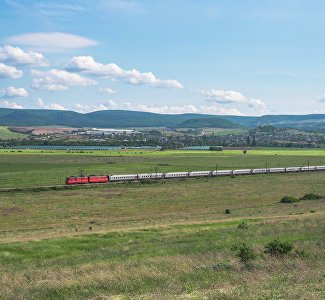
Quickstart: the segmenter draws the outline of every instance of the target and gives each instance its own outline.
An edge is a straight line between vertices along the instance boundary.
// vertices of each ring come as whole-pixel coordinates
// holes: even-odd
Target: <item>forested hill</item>
[[[110,127],[124,128],[131,127],[177,127],[185,122],[189,122],[189,126],[194,119],[207,119],[203,127],[214,127],[211,125],[221,125],[222,128],[231,128],[242,127],[240,125],[224,119],[218,116],[195,114],[185,114],[173,115],[121,110],[109,110],[92,112],[92,113],[83,114],[71,111],[46,110],[9,109],[0,108],[0,125],[13,126],[44,126],[57,125],[77,127],[97,127],[101,128]]]
[[[234,128],[239,127],[254,127],[262,125],[272,125],[278,127],[285,127],[309,130],[325,130],[325,115],[320,114],[302,115],[267,115],[259,117],[255,116],[218,116],[203,114],[183,114],[173,115],[144,112],[120,110],[111,110],[99,111],[83,114],[71,111],[66,111],[39,109],[14,109],[0,108],[0,125],[11,126],[45,126],[56,125],[78,127],[99,127],[103,128],[108,127],[124,128],[137,127],[187,127],[191,128],[206,127]]]

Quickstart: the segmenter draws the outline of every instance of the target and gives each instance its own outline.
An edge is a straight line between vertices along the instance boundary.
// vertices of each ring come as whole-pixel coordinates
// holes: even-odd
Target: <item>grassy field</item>
[[[300,201],[296,203],[287,204],[278,202],[285,195],[300,197],[308,193],[325,194],[325,172],[278,174],[145,182],[111,185],[74,187],[62,190],[11,192],[0,192],[0,299],[325,299],[325,199]],[[251,151],[245,155],[239,151],[211,152],[143,152],[125,151],[79,153],[27,151],[19,152],[0,152],[0,176],[11,174],[10,180],[1,181],[1,186],[15,186],[12,181],[22,175],[26,176],[25,185],[33,185],[38,181],[54,180],[61,166],[75,171],[81,167],[90,172],[101,171],[108,167],[120,172],[134,169],[147,170],[158,164],[166,164],[162,168],[173,170],[186,169],[187,164],[198,169],[213,165],[215,161],[226,167],[253,167],[266,161],[270,164],[296,165],[301,161],[313,163],[323,162],[325,154],[324,150],[300,151],[273,150]],[[291,243],[294,248],[290,254],[279,256],[271,256],[264,252],[265,245],[275,239]],[[243,264],[236,256],[232,246],[245,243],[253,249],[257,256],[251,264]],[[243,222],[247,223],[247,229],[237,228]]]
[[[11,131],[7,128],[9,127],[1,126],[0,127],[0,140],[16,139],[20,139],[25,137],[28,135],[23,134],[19,134]]]
[[[184,180],[138,184],[125,184],[84,189],[80,188],[59,191],[0,193],[0,214],[3,220],[0,235],[0,293],[4,299],[77,299],[84,298],[101,299],[108,297],[119,299],[309,299],[323,299],[325,295],[324,282],[325,252],[325,200],[302,201],[296,204],[283,204],[278,201],[284,195],[300,196],[310,192],[324,194],[324,174],[320,173],[288,174],[231,178]],[[283,257],[271,257],[263,252],[263,246],[275,238],[291,242],[298,251]],[[259,255],[253,266],[248,268],[239,262],[231,248],[234,244],[247,242]],[[244,221],[248,223],[248,230],[238,230],[238,224]],[[231,214],[223,213],[228,208]]]
[[[205,151],[137,151],[133,150],[119,151],[88,151],[81,153],[77,151],[52,151],[30,150],[0,150],[0,187],[14,187],[48,185],[62,184],[66,176],[78,175],[82,172],[86,174],[122,174],[156,172],[180,171],[209,170],[220,169],[253,168],[276,167],[313,165],[325,165],[325,150],[320,149],[314,150],[300,150],[266,149],[264,150],[250,150],[245,154],[239,150],[226,150],[221,152]]]

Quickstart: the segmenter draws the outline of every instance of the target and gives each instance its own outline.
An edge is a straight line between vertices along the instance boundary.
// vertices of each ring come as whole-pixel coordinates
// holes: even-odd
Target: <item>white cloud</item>
[[[83,48],[88,47],[95,46],[99,43],[97,41],[90,39],[77,35],[60,32],[42,32],[38,33],[30,33],[9,37],[6,41],[10,43],[21,45],[25,45],[29,46],[46,51],[55,51],[65,49],[70,49]]]
[[[62,110],[66,110],[66,108],[61,105],[57,103],[50,103],[49,105],[45,104],[43,100],[40,98],[39,98],[35,101],[37,102],[37,106],[44,109]]]
[[[218,105],[214,103],[210,104],[212,105],[207,105],[201,106],[200,114],[201,113],[217,115],[245,115],[240,110],[236,108],[232,108],[224,107]]]
[[[213,103],[208,105],[195,106],[190,104],[186,105],[171,106],[165,105],[161,106],[157,105],[134,104],[127,102],[122,105],[115,108],[116,109],[120,109],[138,111],[142,111],[163,114],[173,114],[196,113],[200,114],[223,115],[244,115],[241,111],[235,108],[228,108],[222,107],[217,104]]]
[[[159,79],[151,72],[147,72],[143,73],[135,69],[128,70],[124,70],[115,63],[106,64],[99,63],[94,60],[92,56],[78,56],[72,58],[69,64],[67,69],[74,72],[81,72],[92,75],[97,76],[107,77],[113,79],[117,79],[126,81],[128,83],[136,85],[147,85],[155,87],[174,88],[183,88],[183,85],[176,80],[169,80],[171,79],[163,80]]]
[[[65,107],[64,107],[61,105],[56,103],[52,103],[49,105],[49,109],[58,110],[66,110]]]
[[[109,100],[102,104],[89,105],[85,105],[78,103],[74,104],[72,108],[73,110],[81,113],[85,113],[102,110],[116,109],[120,106],[113,100]]]
[[[230,90],[226,91],[224,90],[220,90],[210,89],[212,90],[202,91],[201,92],[202,95],[207,97],[210,100],[214,102],[221,103],[245,103],[247,100],[245,96],[239,92],[234,91]]]
[[[0,77],[7,78],[11,77],[9,78],[17,79],[23,76],[23,71],[19,70],[14,67],[6,65],[2,63],[0,63]]]
[[[23,106],[20,105],[14,102],[9,102],[5,100],[5,101],[0,102],[0,104],[2,107],[16,109],[23,109]]]
[[[226,108],[215,106],[217,105],[201,106],[188,105],[180,106],[161,106],[147,105],[139,104],[133,105],[135,104],[125,103],[125,109],[131,110],[151,112],[155,113],[168,114],[178,114],[189,113],[210,114],[237,115],[243,115],[243,113],[236,109],[232,108]]]
[[[249,99],[248,104],[250,107],[258,111],[259,114],[265,114],[269,112],[269,108],[268,110],[267,106],[262,100],[258,99]]]
[[[264,114],[268,112],[269,111],[266,104],[261,100],[259,99],[252,99],[248,98],[241,93],[236,91],[228,90],[229,91],[224,90],[220,90],[210,89],[212,90],[202,91],[201,90],[201,94],[207,98],[207,100],[213,103],[224,104],[241,104],[246,105],[251,108],[255,110],[260,114]]]
[[[39,98],[35,101],[37,102],[37,106],[43,108],[45,107],[45,105],[44,101],[40,98]]]
[[[27,91],[23,88],[16,88],[12,86],[4,89],[3,90],[4,95],[1,97],[6,98],[14,98],[27,97],[29,95]]]
[[[47,90],[52,91],[64,90],[68,90],[70,86],[87,86],[97,84],[97,82],[74,73],[68,72],[63,70],[51,69],[52,70],[45,71],[31,70],[32,80],[32,87],[35,89]]]
[[[110,88],[101,88],[99,91],[103,93],[114,94],[118,92]]]
[[[21,65],[38,66],[48,66],[49,64],[48,60],[40,53],[32,51],[25,51],[18,47],[13,47],[8,45],[4,45],[6,46],[0,47],[0,61],[3,62]]]
[[[143,111],[147,112],[160,113],[164,114],[165,113],[172,114],[193,113],[197,113],[200,111],[194,105],[174,106],[166,106],[168,105],[161,106],[153,105],[139,104],[125,103],[123,109],[137,111]]]

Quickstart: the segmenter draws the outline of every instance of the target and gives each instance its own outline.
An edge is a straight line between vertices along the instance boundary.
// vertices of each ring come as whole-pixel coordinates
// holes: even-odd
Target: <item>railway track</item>
[[[134,183],[142,181],[159,180],[179,179],[184,178],[216,177],[254,175],[263,174],[265,175],[270,174],[297,173],[316,172],[325,171],[325,166],[310,166],[306,167],[291,167],[281,168],[259,169],[242,169],[232,170],[210,171],[179,172],[161,173],[118,175],[107,176],[110,181],[103,183],[96,183],[70,184],[66,184],[42,186],[16,187],[4,188],[0,188],[0,192],[14,192],[33,191],[37,192],[39,191],[60,190],[77,188],[88,188],[110,184],[119,184],[127,182],[134,182]]]

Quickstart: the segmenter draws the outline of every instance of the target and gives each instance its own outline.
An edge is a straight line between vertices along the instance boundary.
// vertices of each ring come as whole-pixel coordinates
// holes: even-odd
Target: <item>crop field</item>
[[[86,186],[44,191],[34,188],[27,191],[0,192],[0,299],[325,299],[325,198],[314,200],[304,200],[294,203],[280,203],[280,199],[286,195],[299,198],[310,193],[325,195],[325,171],[308,173],[277,174],[161,181],[94,186]],[[46,178],[55,185],[61,167],[73,173],[82,168],[85,173],[107,172],[112,173],[130,173],[134,171],[153,171],[156,166],[164,170],[208,169],[220,164],[221,168],[234,168],[257,167],[266,163],[272,166],[282,165],[325,164],[325,150],[265,150],[251,150],[245,155],[241,151],[207,152],[166,151],[158,152],[122,151],[83,153],[52,152],[4,150],[0,154],[1,186],[16,187],[15,181],[22,175],[26,177],[23,182],[24,187],[47,183]],[[277,239],[293,246],[289,254],[271,255],[265,252],[265,245]],[[237,258],[235,247],[245,243],[256,254],[248,264]],[[9,174],[9,179],[2,181]]]
[[[63,184],[66,177],[75,175],[86,174],[124,174],[156,172],[215,170],[243,168],[256,168],[275,167],[298,166],[317,165],[325,165],[325,150],[301,150],[266,149],[262,150],[250,150],[245,154],[239,150],[226,150],[221,152],[205,151],[173,151],[123,150],[101,151],[52,151],[30,150],[0,150],[0,187],[18,187]]]

